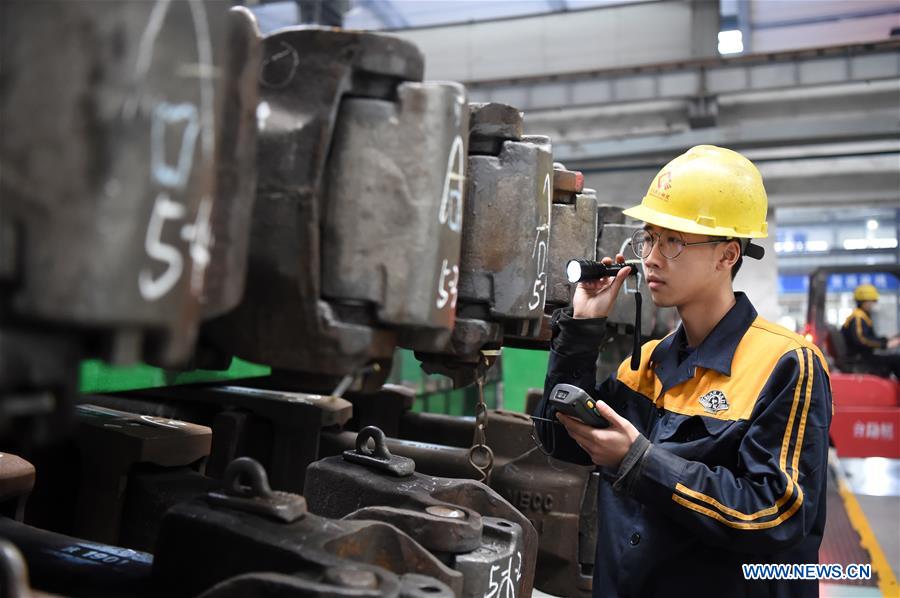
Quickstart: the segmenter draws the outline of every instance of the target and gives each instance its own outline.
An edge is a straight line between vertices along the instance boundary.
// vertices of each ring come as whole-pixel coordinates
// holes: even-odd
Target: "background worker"
[[[900,347],[900,334],[890,338],[877,336],[874,329],[872,317],[876,304],[880,297],[876,288],[870,284],[862,284],[855,289],[854,296],[857,306],[844,323],[842,327],[842,333],[846,343],[849,357],[855,358],[871,367],[872,371],[886,376],[891,373],[900,380],[900,355],[876,354],[875,350],[887,348],[891,349]]]
[[[760,318],[745,294],[733,292],[732,280],[744,256],[761,259],[763,251],[749,240],[766,236],[767,199],[759,172],[746,158],[728,149],[699,145],[670,162],[654,179],[640,205],[624,212],[647,223],[633,238],[632,249],[641,258],[653,303],[676,308],[683,323],[664,340],[644,343],[638,370],[632,372],[627,359],[609,379],[595,387],[595,364],[610,310],[629,270],[624,269],[615,277],[579,284],[571,307],[554,313],[552,346],[544,397],[535,415],[560,421],[564,425],[536,422],[541,443],[558,458],[599,467],[598,527],[593,596],[817,596],[817,581],[745,580],[742,563],[816,563],[825,525],[828,434],[831,416],[831,394],[825,360],[817,348],[798,335]],[[607,429],[594,428],[556,412],[547,399],[551,388],[562,381],[592,391],[597,412],[611,423]]]

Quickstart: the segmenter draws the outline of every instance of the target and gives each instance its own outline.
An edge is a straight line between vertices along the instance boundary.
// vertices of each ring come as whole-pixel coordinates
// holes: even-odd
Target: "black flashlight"
[[[566,270],[567,278],[570,283],[574,283],[614,276],[625,267],[632,267],[629,276],[637,275],[637,266],[642,263],[638,261],[626,261],[625,263],[608,265],[591,260],[579,259],[572,259],[567,263]],[[635,316],[633,340],[633,348],[630,366],[632,370],[638,370],[640,365],[641,345],[641,321],[642,297],[638,289],[634,292],[635,302]]]
[[[574,283],[614,276],[621,270],[626,267],[632,267],[631,271],[628,275],[637,275],[636,263],[613,264],[607,265],[597,261],[582,259],[572,259],[567,263],[566,270],[567,278],[570,283]]]

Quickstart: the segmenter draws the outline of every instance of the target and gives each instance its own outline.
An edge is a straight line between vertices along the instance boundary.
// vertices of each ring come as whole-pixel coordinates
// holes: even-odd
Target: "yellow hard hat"
[[[878,301],[880,296],[876,288],[870,284],[862,284],[857,287],[854,292],[854,300],[858,302],[867,301]]]
[[[767,238],[767,196],[759,171],[747,158],[732,150],[710,145],[698,145],[672,160],[656,175],[641,203],[623,212],[630,217],[661,227],[682,232],[716,236],[746,238]]]

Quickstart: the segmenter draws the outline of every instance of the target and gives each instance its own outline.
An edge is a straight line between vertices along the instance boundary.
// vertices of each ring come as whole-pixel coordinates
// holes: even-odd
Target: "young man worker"
[[[607,381],[595,386],[595,364],[606,327],[605,319],[628,272],[577,286],[572,307],[554,314],[552,349],[544,397],[535,415],[560,421],[562,425],[537,422],[541,441],[558,459],[599,466],[598,527],[593,593],[597,597],[817,596],[817,581],[745,580],[742,563],[816,563],[825,523],[828,434],[832,410],[828,373],[822,353],[800,336],[760,318],[745,295],[732,290],[732,279],[744,256],[762,258],[762,251],[748,240],[766,236],[767,198],[758,169],[739,153],[713,146],[697,146],[672,161],[657,174],[641,204],[624,212],[647,224],[633,239],[633,250],[640,256],[652,299],[657,306],[675,306],[683,323],[667,338],[643,344],[639,369],[633,372],[627,359]],[[592,391],[598,413],[611,423],[604,429],[590,427],[555,411],[547,398],[552,387],[564,382]]]

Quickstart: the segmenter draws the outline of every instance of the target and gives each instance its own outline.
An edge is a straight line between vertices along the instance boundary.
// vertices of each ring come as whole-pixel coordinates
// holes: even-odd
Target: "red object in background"
[[[830,434],[836,448],[839,457],[882,457],[900,459],[900,408],[856,407],[836,409],[830,430]]]
[[[831,376],[834,413],[830,434],[840,457],[878,457],[900,458],[900,382],[867,374],[851,374],[835,372]]]
[[[900,384],[891,379],[868,374],[858,374],[834,372],[831,376],[831,386],[835,410],[839,407],[900,407]]]

